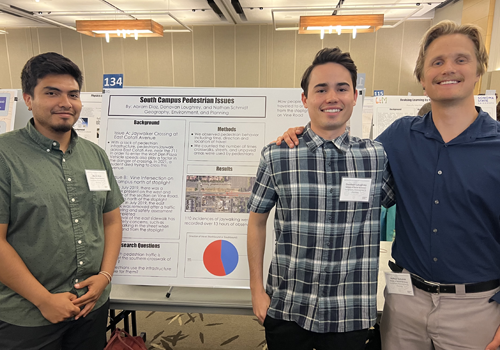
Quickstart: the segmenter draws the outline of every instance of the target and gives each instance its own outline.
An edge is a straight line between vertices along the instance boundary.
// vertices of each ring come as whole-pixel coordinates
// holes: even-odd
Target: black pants
[[[85,318],[82,317],[75,321],[66,321],[59,323],[46,326],[34,327],[23,327],[10,324],[0,321],[0,350],[102,350],[106,342],[106,330],[109,305],[109,300],[104,305],[88,314]]]
[[[305,330],[296,324],[296,322],[279,320],[266,316],[264,323],[267,344],[269,350],[310,350],[314,349],[319,350],[363,350],[367,339],[368,331],[367,329],[356,331],[341,333],[317,333]]]

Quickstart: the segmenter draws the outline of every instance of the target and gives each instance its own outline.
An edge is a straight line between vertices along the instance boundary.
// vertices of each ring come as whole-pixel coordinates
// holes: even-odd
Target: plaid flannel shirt
[[[280,147],[273,144],[264,147],[257,175],[257,179],[248,204],[250,211],[257,213],[269,212],[276,204],[275,223],[275,248],[268,276],[266,291],[272,297],[268,315],[274,318],[295,322],[304,329],[319,333],[334,332],[346,332],[369,328],[375,323],[379,246],[381,186],[386,159],[381,143],[349,136],[348,131],[333,141],[326,141],[314,133],[308,124],[299,139],[300,144],[291,150],[284,142]],[[339,201],[342,177],[372,179],[368,202]]]

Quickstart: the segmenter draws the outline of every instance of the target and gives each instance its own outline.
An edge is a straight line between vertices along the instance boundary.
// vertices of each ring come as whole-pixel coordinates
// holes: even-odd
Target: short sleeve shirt
[[[47,138],[39,133],[30,121],[25,128],[0,135],[0,223],[8,224],[7,240],[17,252],[35,278],[51,293],[71,292],[78,296],[85,294],[87,289],[75,290],[73,285],[99,272],[104,250],[104,238],[103,213],[109,212],[119,207],[123,200],[108,159],[104,151],[99,146],[80,138],[72,131],[71,141],[66,153],[61,152],[58,142]],[[33,304],[4,285],[0,282],[0,320],[19,326],[40,326],[50,324]],[[85,169],[106,171],[111,191],[90,191],[85,173]],[[109,285],[95,305],[95,309],[103,305],[109,297],[110,287]]]
[[[297,147],[289,149],[287,145],[268,145],[263,150],[256,181],[248,206],[251,211],[257,213],[267,213],[276,205],[274,225],[275,233],[275,248],[268,276],[266,291],[272,297],[268,315],[274,318],[295,322],[304,329],[318,333],[335,332],[346,332],[369,328],[374,324],[376,316],[376,298],[379,244],[381,187],[385,164],[385,153],[380,143],[349,136],[348,131],[333,141],[327,141],[318,136],[307,126]],[[367,201],[340,201],[341,183],[347,178],[370,179],[370,191]]]
[[[431,112],[422,117],[404,117],[397,120],[376,139],[383,143],[389,161],[392,174],[392,185],[388,189],[384,204],[390,205],[397,201],[396,220],[396,234],[392,254],[399,265],[429,281],[452,284],[476,283],[500,278],[500,123],[492,118],[477,107],[478,116],[470,126],[454,139],[445,143],[434,124]]]

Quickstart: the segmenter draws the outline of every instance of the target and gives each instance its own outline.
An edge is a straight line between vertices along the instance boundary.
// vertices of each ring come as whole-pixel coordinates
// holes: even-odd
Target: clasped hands
[[[70,318],[74,317],[75,320],[88,315],[92,310],[108,284],[108,279],[102,275],[93,275],[85,280],[74,285],[76,289],[80,289],[88,287],[88,291],[82,296],[78,298],[75,294],[68,292],[54,294],[50,293],[44,299],[37,307],[45,318],[52,323],[58,323]]]

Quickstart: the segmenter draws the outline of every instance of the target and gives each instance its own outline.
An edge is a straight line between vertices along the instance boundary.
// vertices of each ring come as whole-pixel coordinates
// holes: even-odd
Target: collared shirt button
[[[53,145],[53,146],[57,146],[57,144],[54,140]]]
[[[330,193],[333,193],[333,189],[334,188],[330,189]]]
[[[68,178],[68,181],[71,182],[71,178]]]
[[[64,157],[62,160],[64,163],[66,161]]]
[[[440,170],[436,173],[438,173],[438,175],[442,175],[442,171]]]
[[[50,152],[50,149],[45,150],[48,152]]]
[[[83,242],[80,240],[78,240],[78,244],[81,244]]]
[[[330,242],[326,242],[326,245],[329,246],[330,246]]]
[[[79,264],[82,265],[83,265],[83,261],[80,261]]]
[[[437,262],[438,260],[435,256],[433,259],[434,262]]]
[[[438,231],[435,227],[435,229],[433,229],[433,232],[436,233]]]
[[[71,202],[75,202],[75,198],[73,198],[72,197]]]
[[[439,200],[435,200],[434,202],[435,204],[439,204]]]
[[[80,221],[77,219],[75,219],[74,222],[77,223]]]
[[[79,280],[77,279],[75,279],[76,284]]]

